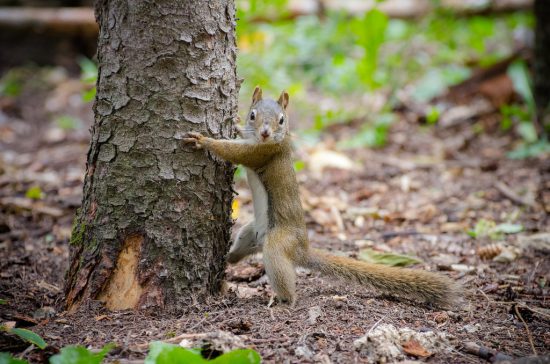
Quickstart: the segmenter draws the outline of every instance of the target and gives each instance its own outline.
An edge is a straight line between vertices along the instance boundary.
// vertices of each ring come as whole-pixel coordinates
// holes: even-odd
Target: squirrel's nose
[[[269,130],[263,129],[265,130],[262,130],[260,135],[264,138],[266,138],[270,136]]]

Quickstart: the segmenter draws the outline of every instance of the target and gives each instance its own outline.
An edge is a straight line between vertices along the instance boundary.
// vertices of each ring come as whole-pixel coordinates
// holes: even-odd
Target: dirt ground
[[[92,119],[91,105],[77,101],[82,84],[57,69],[42,76],[47,86],[34,88],[31,95],[0,99],[0,297],[8,302],[0,307],[0,319],[38,332],[50,346],[45,350],[27,349],[28,345],[7,334],[0,334],[0,351],[9,351],[35,362],[47,362],[47,358],[67,344],[80,344],[95,348],[114,341],[118,346],[107,357],[109,361],[131,362],[145,358],[148,343],[157,340],[175,340],[183,334],[205,333],[220,330],[231,332],[260,353],[265,363],[368,363],[367,354],[355,348],[354,341],[379,326],[388,324],[421,332],[443,332],[454,336],[447,351],[424,358],[407,357],[433,363],[477,363],[485,360],[466,351],[468,341],[516,358],[550,353],[550,301],[549,216],[540,200],[545,198],[550,179],[550,161],[542,157],[523,160],[507,160],[506,153],[517,142],[511,134],[498,131],[494,115],[449,128],[429,127],[408,120],[402,114],[392,128],[388,145],[380,149],[361,149],[337,153],[353,162],[352,166],[328,156],[334,142],[353,134],[358,125],[350,124],[330,127],[323,142],[314,149],[305,148],[297,135],[297,154],[307,167],[298,172],[312,246],[357,258],[365,248],[417,256],[424,262],[414,267],[443,272],[464,286],[464,306],[447,312],[319,276],[316,272],[299,270],[297,307],[267,306],[271,294],[259,256],[228,268],[228,293],[209,302],[182,308],[176,317],[162,312],[108,312],[95,301],[72,313],[63,312],[63,276],[68,263],[68,244],[73,216],[80,203],[90,124]],[[490,224],[512,223],[523,227],[519,233],[471,237],[465,232],[479,225],[482,220]],[[250,195],[243,180],[237,181],[239,207],[236,228],[251,217]],[[80,121],[68,128],[54,118],[62,112]],[[24,197],[32,186],[40,186],[41,199]],[[481,133],[472,132],[474,122],[486,130]],[[498,262],[490,259],[505,249]]]

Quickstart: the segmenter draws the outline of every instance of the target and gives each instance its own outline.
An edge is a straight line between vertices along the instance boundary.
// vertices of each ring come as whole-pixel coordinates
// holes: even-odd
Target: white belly
[[[258,245],[263,245],[268,225],[268,215],[267,210],[268,204],[266,191],[256,172],[248,168],[245,168],[247,175],[247,180],[251,189],[254,209],[255,227]]]

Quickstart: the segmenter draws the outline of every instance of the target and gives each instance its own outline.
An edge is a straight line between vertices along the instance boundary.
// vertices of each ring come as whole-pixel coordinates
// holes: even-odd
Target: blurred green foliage
[[[32,186],[26,191],[25,196],[27,198],[35,200],[39,200],[43,198],[44,196],[44,194],[40,187],[41,186]]]
[[[102,363],[104,358],[110,350],[111,351],[115,346],[114,342],[106,345],[98,352],[93,352],[82,346],[69,346],[61,348],[60,353],[53,356],[49,359],[50,364],[98,364]]]
[[[275,96],[283,89],[290,91],[293,110],[309,121],[300,127],[309,127],[319,135],[327,126],[352,120],[365,120],[359,134],[351,141],[340,146],[384,146],[392,119],[386,116],[395,104],[398,92],[406,86],[413,87],[413,99],[418,102],[426,102],[438,95],[449,86],[460,82],[471,76],[471,65],[488,66],[512,54],[514,50],[514,36],[519,30],[533,28],[533,14],[519,12],[499,15],[459,17],[449,12],[438,10],[423,18],[412,20],[390,19],[383,13],[375,9],[369,11],[361,17],[353,17],[346,13],[329,11],[323,19],[315,15],[297,17],[291,21],[285,20],[286,1],[265,2],[238,0],[237,4],[238,14],[237,36],[239,55],[237,59],[239,76],[244,78],[240,100],[243,107],[248,106],[253,88],[260,84],[267,93]],[[385,95],[386,105],[375,107],[365,104],[365,97],[379,92]],[[427,119],[430,124],[437,123],[440,110],[433,109]],[[273,13],[282,21],[255,22],[254,19],[273,19]],[[508,114],[509,119],[516,115]]]
[[[151,342],[149,352],[145,360],[145,364],[168,364],[177,363],[200,364],[259,364],[261,361],[261,357],[256,351],[249,349],[238,349],[227,352],[211,360],[205,359],[202,357],[200,349],[187,349],[177,345],[161,342]]]
[[[73,130],[77,129],[81,126],[82,122],[77,118],[69,115],[62,115],[55,119],[55,122],[58,127],[64,130]]]
[[[81,70],[81,78],[82,82],[88,86],[87,90],[82,92],[82,98],[84,102],[90,102],[95,99],[96,91],[96,83],[98,75],[98,68],[96,64],[91,60],[85,57],[81,57],[78,62]]]
[[[21,72],[17,72],[16,68],[5,73],[0,80],[0,96],[17,97],[21,92],[22,88],[23,80]]]

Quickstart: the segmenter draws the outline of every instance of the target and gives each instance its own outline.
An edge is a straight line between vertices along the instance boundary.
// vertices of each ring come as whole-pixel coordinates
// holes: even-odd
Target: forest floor
[[[415,359],[436,363],[472,363],[485,361],[466,348],[473,343],[515,358],[550,353],[550,247],[549,215],[539,201],[550,178],[550,161],[541,157],[519,160],[508,159],[505,154],[516,142],[511,134],[500,132],[494,114],[448,128],[420,125],[403,116],[392,126],[387,147],[334,152],[333,143],[354,133],[358,125],[351,123],[326,128],[323,140],[314,149],[298,148],[297,154],[306,164],[298,173],[311,243],[315,247],[358,258],[370,249],[416,256],[422,261],[413,268],[441,271],[464,286],[464,305],[453,310],[443,310],[392,297],[324,277],[315,272],[298,270],[298,299],[295,307],[268,306],[270,291],[259,256],[227,269],[228,289],[225,295],[182,309],[178,317],[162,313],[110,312],[94,302],[73,313],[63,312],[63,279],[67,264],[72,219],[81,200],[83,178],[92,113],[90,104],[80,102],[81,82],[55,70],[44,76],[47,86],[15,98],[0,99],[0,296],[6,303],[0,306],[0,320],[38,332],[50,346],[46,350],[26,349],[28,345],[7,334],[0,334],[0,350],[18,353],[32,362],[42,362],[65,345],[78,344],[96,348],[113,341],[118,345],[107,357],[108,361],[136,362],[145,358],[149,342],[160,340],[177,341],[197,334],[223,330],[238,336],[244,345],[258,350],[265,363],[359,363],[368,362],[370,353],[355,340],[384,327],[407,328],[420,333],[445,333],[444,348],[425,359],[417,352],[407,356],[401,352],[392,360]],[[250,195],[243,180],[237,180],[238,227],[252,216]],[[485,132],[472,132],[474,122]],[[73,115],[49,121],[53,115]]]

